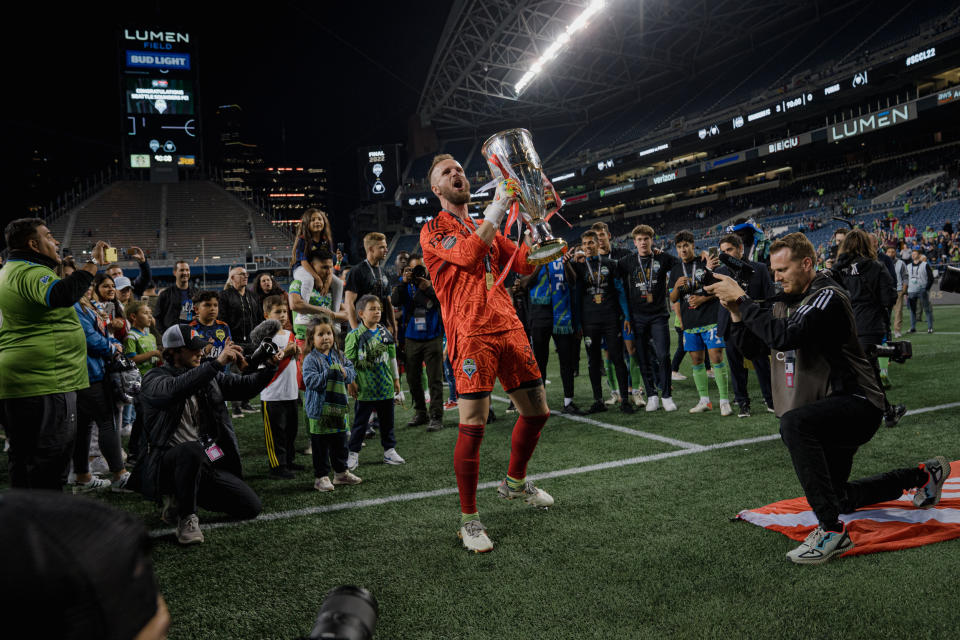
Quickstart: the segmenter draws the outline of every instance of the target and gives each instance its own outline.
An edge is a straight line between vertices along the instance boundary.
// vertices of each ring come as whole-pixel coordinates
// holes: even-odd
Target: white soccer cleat
[[[721,416],[729,416],[733,414],[732,408],[730,402],[727,400],[721,400],[720,403]]]
[[[384,452],[383,461],[385,464],[396,465],[400,465],[405,463],[405,460],[398,454],[394,448],[390,448]]]
[[[644,393],[642,389],[634,389],[632,396],[634,404],[639,407],[644,407],[647,403],[644,398]]]
[[[709,400],[701,399],[698,404],[689,410],[689,413],[693,414],[706,412],[712,410],[713,408],[712,404]]]
[[[328,476],[322,476],[322,477],[315,479],[314,488],[316,490],[319,492],[327,492],[334,491],[334,487],[333,484]]]
[[[532,480],[526,480],[523,490],[515,491],[509,488],[505,478],[500,484],[498,488],[498,495],[502,498],[511,500],[519,498],[523,498],[524,502],[529,505],[539,508],[546,508],[554,505],[554,499],[546,492],[536,487]]]
[[[662,398],[661,400],[663,407],[664,411],[669,412],[677,411],[677,407],[675,403],[671,397],[669,398]]]
[[[611,397],[604,403],[607,405],[617,405],[621,403],[621,399],[619,391],[611,391]]]
[[[479,520],[475,519],[468,522],[460,527],[458,531],[458,536],[461,540],[464,548],[475,553],[484,553],[493,550],[493,544],[491,540],[488,536],[485,528]]]
[[[653,412],[657,411],[660,407],[660,397],[655,395],[648,398],[645,410],[648,412]]]

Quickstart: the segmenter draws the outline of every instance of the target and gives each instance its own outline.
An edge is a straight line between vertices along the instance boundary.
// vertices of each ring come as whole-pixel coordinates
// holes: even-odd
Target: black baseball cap
[[[165,331],[162,337],[162,345],[164,349],[173,349],[183,347],[194,350],[199,350],[204,348],[209,343],[194,328],[189,325],[183,324],[178,324],[170,327]]]

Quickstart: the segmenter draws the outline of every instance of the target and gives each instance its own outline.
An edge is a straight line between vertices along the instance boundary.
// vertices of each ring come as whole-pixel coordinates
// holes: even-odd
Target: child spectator
[[[353,365],[336,347],[334,323],[327,317],[321,316],[311,321],[307,328],[303,374],[305,389],[304,404],[308,420],[315,477],[314,488],[318,491],[333,491],[335,485],[358,485],[362,480],[347,469],[348,452],[346,435],[348,405],[345,385],[352,383],[356,376]],[[332,483],[328,475],[331,466],[335,474]]]
[[[326,246],[333,253],[333,248],[332,232],[326,214],[318,208],[309,208],[304,213],[298,226],[297,237],[293,250],[291,265],[294,269],[298,266],[303,267],[309,275],[313,277],[315,282],[322,282],[322,278],[316,273],[307,257],[310,252],[315,250],[322,246]]]
[[[396,442],[394,431],[394,397],[400,390],[399,373],[396,358],[395,340],[386,327],[380,324],[382,309],[379,297],[371,293],[361,297],[357,303],[357,311],[360,321],[357,327],[348,333],[345,340],[345,356],[353,363],[356,370],[356,380],[349,385],[349,394],[356,399],[355,416],[349,443],[348,469],[352,470],[356,468],[371,411],[376,410],[379,418],[381,441],[384,451],[383,460],[385,464],[397,465],[406,462],[395,450]]]
[[[146,302],[134,301],[126,305],[125,310],[130,329],[124,342],[124,354],[137,365],[139,371],[142,377],[151,369],[159,364],[162,358],[162,353],[157,347],[156,338],[150,329],[153,322],[152,310]],[[124,428],[130,423],[130,432],[120,434],[130,436],[128,447],[128,464],[133,467],[139,454],[140,440],[143,428],[142,413],[138,395],[134,399],[132,415],[129,423],[125,423]]]
[[[295,462],[295,440],[298,429],[299,414],[298,409],[299,389],[297,374],[297,357],[299,350],[289,323],[289,313],[285,296],[275,295],[266,298],[263,303],[264,319],[278,321],[282,329],[271,338],[280,350],[278,369],[271,381],[260,393],[263,409],[264,431],[271,476],[288,479],[293,478],[294,472],[306,468]]]
[[[189,324],[194,330],[209,342],[203,353],[204,358],[217,358],[223,350],[228,340],[232,342],[232,337],[229,325],[219,319],[219,294],[215,291],[199,291],[192,300],[192,310],[195,317]],[[242,418],[245,413],[257,412],[255,409],[249,411],[242,409],[240,402],[233,402],[232,419]]]

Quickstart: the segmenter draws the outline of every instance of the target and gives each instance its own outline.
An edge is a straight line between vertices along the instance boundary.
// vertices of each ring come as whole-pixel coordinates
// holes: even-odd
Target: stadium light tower
[[[585,8],[547,48],[515,85],[515,91],[518,98],[530,83],[542,70],[545,64],[557,57],[559,53],[571,40],[574,34],[584,28],[592,17],[605,7],[605,0],[591,0]]]

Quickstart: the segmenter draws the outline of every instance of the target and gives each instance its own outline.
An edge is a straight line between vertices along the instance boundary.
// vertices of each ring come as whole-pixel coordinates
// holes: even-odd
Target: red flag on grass
[[[912,492],[907,492],[898,499],[864,507],[852,513],[839,516],[856,546],[844,555],[855,555],[910,548],[953,539],[960,538],[960,462],[952,462],[953,471],[944,486],[939,504],[931,509],[918,509],[912,505]],[[736,518],[779,532],[797,541],[802,541],[819,523],[804,497],[777,502],[760,508],[741,511]]]

